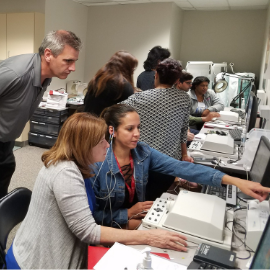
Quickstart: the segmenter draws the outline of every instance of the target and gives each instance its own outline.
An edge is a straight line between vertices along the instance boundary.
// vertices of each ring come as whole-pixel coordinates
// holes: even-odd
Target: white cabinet
[[[21,54],[34,53],[34,13],[11,13],[7,15],[7,57],[9,57]]]
[[[40,13],[9,13],[5,14],[0,14],[0,60],[2,60],[15,55],[30,53],[38,52],[38,49],[44,36],[45,28],[45,15]]]
[[[0,60],[3,60],[9,57],[21,54],[33,53],[37,53],[40,45],[44,37],[45,29],[45,15],[40,13],[8,13],[6,14],[0,14]],[[25,127],[20,137],[16,139],[16,141],[23,142],[28,140],[28,133],[30,129],[29,121]],[[6,41],[1,40],[3,36]],[[5,48],[3,44],[7,44]]]
[[[7,32],[6,25],[6,14],[0,14],[0,60],[2,60],[6,59],[7,55],[6,54],[7,49],[6,48],[6,30]]]

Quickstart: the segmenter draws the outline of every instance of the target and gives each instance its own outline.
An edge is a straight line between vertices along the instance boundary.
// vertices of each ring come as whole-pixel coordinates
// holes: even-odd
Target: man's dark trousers
[[[0,199],[6,195],[7,195],[8,191],[8,187],[9,185],[16,166],[15,162],[15,158],[13,152],[13,146],[14,148],[15,141],[10,141],[12,142],[0,142]]]

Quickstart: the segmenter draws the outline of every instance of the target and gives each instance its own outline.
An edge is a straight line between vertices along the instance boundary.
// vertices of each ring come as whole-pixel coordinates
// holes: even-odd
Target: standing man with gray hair
[[[27,54],[11,57],[7,59],[0,64],[0,199],[7,194],[11,178],[15,170],[15,158],[13,152],[13,148],[15,143],[15,139],[19,137],[23,130],[25,125],[32,115],[38,106],[46,89],[50,84],[53,76],[62,79],[66,79],[70,72],[75,71],[75,62],[78,60],[79,52],[81,48],[81,40],[73,32],[62,30],[49,32],[45,37],[39,49],[39,54]]]

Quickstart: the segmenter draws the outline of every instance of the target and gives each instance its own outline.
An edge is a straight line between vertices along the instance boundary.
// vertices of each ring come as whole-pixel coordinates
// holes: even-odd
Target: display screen
[[[268,220],[258,246],[251,265],[250,269],[270,269],[270,218],[268,218]]]
[[[248,108],[247,106],[247,110],[246,114],[247,112],[246,121],[246,129],[248,133],[249,130],[249,126],[252,109],[253,103],[253,95],[250,93],[248,105],[247,104]]]
[[[269,179],[270,172],[266,170],[268,170],[270,162],[270,154],[269,143],[267,143],[268,139],[266,137],[262,137],[259,144],[257,151],[255,155],[251,170],[250,171],[250,176],[252,181],[261,183],[262,185],[267,186],[265,181],[270,182],[270,177]],[[268,176],[269,180],[266,180]]]

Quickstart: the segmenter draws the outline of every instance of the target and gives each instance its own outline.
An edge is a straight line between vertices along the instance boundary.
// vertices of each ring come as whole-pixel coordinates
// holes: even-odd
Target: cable
[[[248,203],[247,200],[242,199],[242,198],[237,195],[237,198],[242,201],[246,203]]]
[[[94,196],[99,199],[104,200],[108,198],[110,198],[111,193],[113,192],[116,185],[116,178],[114,174],[113,174],[115,181],[113,188],[110,192],[108,190],[109,193],[104,197],[102,197]],[[107,174],[110,172],[107,172],[106,177],[106,186],[107,184]],[[112,180],[112,176],[111,174],[111,178]]]
[[[145,213],[145,211],[141,211],[143,212],[140,212],[134,215],[130,218],[129,217],[128,221],[132,219],[134,217],[139,215],[143,213]]]
[[[137,230],[142,223],[141,221],[141,223],[133,230]]]
[[[167,192],[173,192],[178,195],[180,193],[175,190],[179,187],[180,187],[179,189],[179,191],[181,187],[180,183],[181,182],[179,178],[178,178],[177,182],[178,182],[176,186],[173,188],[175,189],[167,190]]]
[[[100,167],[98,172],[92,185],[92,189],[96,181],[98,176],[99,176],[100,171],[106,159],[109,149],[112,148],[113,136],[114,135],[110,135],[109,141],[110,143],[110,147],[107,149],[104,161],[102,162],[101,167]]]
[[[247,210],[247,207],[242,207],[235,209],[234,212],[241,210]]]
[[[122,227],[115,221],[113,221],[111,222],[117,224],[120,229],[122,229]]]
[[[247,252],[249,252],[249,256],[245,258],[241,258],[236,256],[236,258],[242,260],[246,260],[250,258],[251,256],[251,251],[246,249]]]
[[[254,253],[256,253],[248,246],[247,246],[245,242],[246,238],[246,231],[245,227],[238,223],[238,222],[233,221],[229,221],[226,223],[226,227],[231,231],[227,225],[229,223],[233,222],[232,232],[233,232],[235,237],[239,239],[242,244],[239,246],[238,246],[234,248],[238,248],[244,245],[245,248],[248,253],[249,251],[249,256],[245,258],[235,257],[238,259],[242,260],[246,260],[250,258],[251,256],[251,252]],[[244,230],[244,241],[237,235],[234,229],[234,224],[235,224],[243,228]]]
[[[239,98],[251,85],[254,80],[255,79],[251,79],[249,83],[249,84],[246,85],[242,91],[240,91],[240,93],[233,98],[230,104],[230,106],[235,107],[239,104],[235,103]]]

